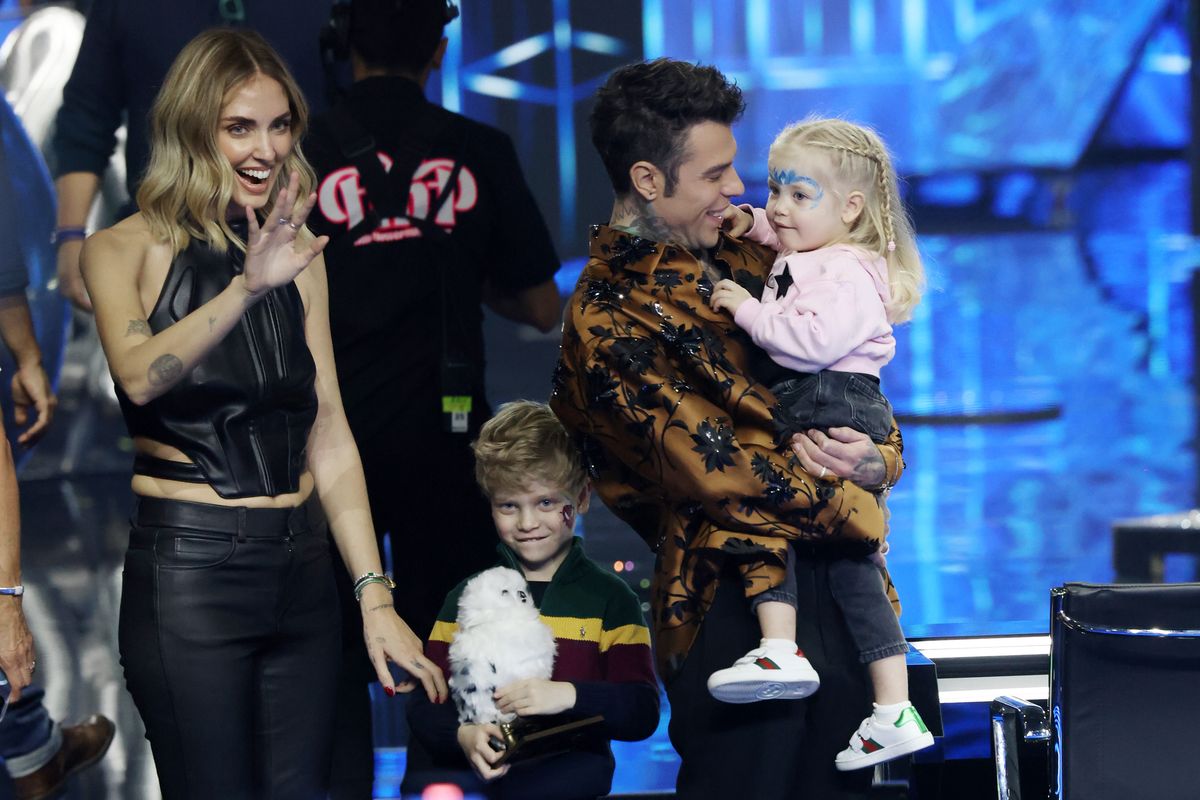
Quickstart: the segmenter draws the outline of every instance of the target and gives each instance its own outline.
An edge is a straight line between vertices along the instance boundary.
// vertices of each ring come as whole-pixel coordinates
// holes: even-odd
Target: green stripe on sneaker
[[[910,722],[914,723],[918,728],[921,733],[927,733],[928,729],[919,714],[914,707],[910,705],[901,712],[897,720],[893,725],[898,728]]]
[[[870,754],[882,749],[884,746],[872,739],[862,739],[862,751],[867,754]]]
[[[762,669],[775,670],[779,670],[780,668],[777,663],[764,656],[756,659],[754,663]]]

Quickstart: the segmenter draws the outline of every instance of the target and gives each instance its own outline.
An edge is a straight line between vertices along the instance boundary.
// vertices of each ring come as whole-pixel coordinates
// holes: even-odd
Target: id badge
[[[472,380],[473,370],[469,364],[453,362],[443,362],[442,369],[441,394],[443,429],[446,433],[463,434],[468,432],[470,414],[472,410]]]

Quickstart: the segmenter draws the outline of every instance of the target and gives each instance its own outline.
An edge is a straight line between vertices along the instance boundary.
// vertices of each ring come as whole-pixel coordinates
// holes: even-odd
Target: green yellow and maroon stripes
[[[553,631],[557,644],[557,652],[552,680],[569,681],[655,682],[650,647],[650,637],[637,597],[624,581],[600,568],[585,555],[580,540],[576,537],[566,559],[550,582],[540,608],[541,618]],[[458,627],[456,622],[458,601],[466,580],[447,597],[426,645],[426,654],[445,671],[448,667],[448,648]],[[520,569],[510,549],[500,545],[501,565]]]

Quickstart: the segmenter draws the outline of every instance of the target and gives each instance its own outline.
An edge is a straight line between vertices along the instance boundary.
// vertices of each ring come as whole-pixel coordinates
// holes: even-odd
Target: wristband
[[[0,587],[0,596],[15,596],[19,597],[23,595],[25,590],[24,586],[21,584],[10,587]]]
[[[361,598],[364,588],[370,584],[377,583],[382,584],[390,592],[394,591],[396,584],[391,578],[386,575],[373,572],[366,572],[355,581],[353,589],[356,602],[361,602]]]
[[[87,235],[86,227],[81,226],[56,227],[51,236],[51,244],[56,248],[66,241],[86,239]]]

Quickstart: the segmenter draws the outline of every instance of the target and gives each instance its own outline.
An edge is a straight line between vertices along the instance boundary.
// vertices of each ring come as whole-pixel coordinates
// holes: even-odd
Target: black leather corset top
[[[294,282],[270,291],[248,310],[222,340],[169,391],[140,407],[132,403],[118,385],[117,395],[130,436],[142,436],[177,448],[191,459],[207,481],[222,498],[270,496],[299,491],[299,479],[305,468],[307,439],[316,415],[315,366],[305,339],[303,303]],[[226,255],[215,253],[203,242],[195,239],[174,259],[148,322],[154,334],[166,329],[219,294],[242,269],[243,254],[232,246]],[[136,473],[155,474],[152,470],[135,469]]]

